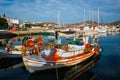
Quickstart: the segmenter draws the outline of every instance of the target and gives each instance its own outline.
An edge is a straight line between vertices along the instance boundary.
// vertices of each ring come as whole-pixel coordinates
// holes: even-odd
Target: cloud
[[[101,0],[72,0],[66,1],[68,0],[1,0],[0,3],[0,10],[1,10],[0,14],[3,14],[4,12],[10,17],[17,18],[30,21],[52,21],[57,22],[57,12],[60,11],[60,17],[62,18],[65,23],[69,23],[77,21],[82,21],[84,17],[83,18],[84,12],[84,8],[86,11],[86,15],[88,18],[89,11],[93,12],[97,17],[97,11],[98,7],[100,8],[101,12],[101,14],[108,17],[111,16],[116,15],[118,16],[120,5],[119,6],[120,0],[113,1],[111,0],[105,0],[107,1]]]

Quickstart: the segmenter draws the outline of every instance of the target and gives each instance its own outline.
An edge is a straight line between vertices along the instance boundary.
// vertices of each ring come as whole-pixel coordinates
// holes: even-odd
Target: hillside
[[[112,25],[120,25],[120,20],[117,20],[119,21],[115,21],[110,23],[100,23],[98,24],[103,24]],[[80,22],[79,24],[87,23],[90,24],[95,23],[93,24],[97,24],[99,23],[95,21],[86,21],[84,22]]]
[[[109,23],[112,25],[120,25],[120,20],[113,22]]]

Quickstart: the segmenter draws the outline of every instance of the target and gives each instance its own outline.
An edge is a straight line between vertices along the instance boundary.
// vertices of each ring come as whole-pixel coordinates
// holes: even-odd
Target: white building
[[[9,25],[15,24],[19,24],[19,20],[18,19],[14,19],[8,18],[7,19]]]

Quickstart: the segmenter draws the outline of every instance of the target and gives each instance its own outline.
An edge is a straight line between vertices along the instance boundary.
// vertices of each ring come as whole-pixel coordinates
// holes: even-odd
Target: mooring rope
[[[55,62],[56,68],[56,74],[57,80],[59,80],[58,71],[58,69],[56,64]]]

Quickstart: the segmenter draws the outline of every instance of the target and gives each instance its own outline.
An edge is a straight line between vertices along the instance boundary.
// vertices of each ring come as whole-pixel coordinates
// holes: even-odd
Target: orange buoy
[[[37,45],[43,45],[44,41],[40,38],[35,41],[39,44]]]
[[[28,40],[30,41],[27,41],[26,45],[30,48],[34,47],[35,44],[33,40]]]
[[[95,51],[95,54],[98,55],[99,54],[98,51]]]
[[[89,44],[90,43],[86,44],[86,48],[90,48],[92,46]]]

